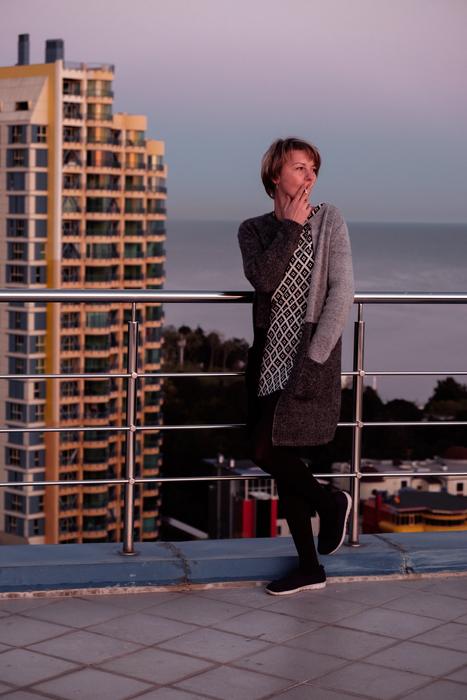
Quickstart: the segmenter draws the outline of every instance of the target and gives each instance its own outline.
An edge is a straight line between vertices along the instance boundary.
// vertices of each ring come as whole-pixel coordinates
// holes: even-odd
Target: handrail
[[[137,432],[149,431],[216,429],[241,429],[245,424],[167,425],[140,426],[135,424],[136,417],[138,380],[147,377],[211,377],[240,376],[245,372],[138,372],[136,365],[137,342],[139,325],[136,316],[137,303],[252,303],[254,296],[253,291],[94,290],[30,289],[0,289],[0,302],[16,301],[86,303],[131,303],[131,319],[128,323],[128,365],[126,373],[80,373],[0,374],[0,379],[23,379],[122,378],[127,380],[127,407],[126,424],[118,426],[68,426],[19,428],[0,426],[0,433],[55,432],[124,432],[126,436],[126,478],[103,479],[0,482],[0,487],[18,488],[25,486],[65,486],[111,484],[125,484],[123,555],[135,555],[133,532],[134,486],[138,483],[156,483],[202,481],[226,481],[258,479],[258,474],[250,476],[240,475],[192,477],[134,477],[135,455],[134,441]],[[362,429],[370,427],[395,427],[456,426],[467,425],[467,421],[363,421],[363,407],[364,376],[422,376],[467,375],[467,371],[404,371],[366,370],[364,366],[364,346],[365,324],[363,320],[364,304],[467,304],[467,293],[364,292],[355,294],[354,301],[358,308],[358,316],[354,330],[354,353],[353,370],[342,372],[342,376],[353,376],[353,421],[338,423],[338,427],[351,427],[353,435],[352,456],[349,473],[314,474],[323,478],[351,478],[353,500],[349,541],[351,546],[359,546],[359,529],[358,516],[361,479],[375,477],[374,473],[361,471]],[[450,474],[445,471],[436,472],[404,471],[404,476],[467,476],[467,471],[460,471]],[[399,472],[378,472],[377,477],[401,476]],[[263,478],[272,478],[265,474]]]

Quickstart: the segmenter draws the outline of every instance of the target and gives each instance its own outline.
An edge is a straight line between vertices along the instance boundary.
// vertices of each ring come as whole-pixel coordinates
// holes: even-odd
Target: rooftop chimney
[[[29,54],[29,34],[19,34],[18,37],[18,60],[17,65],[28,65],[30,61]]]
[[[64,41],[61,39],[51,39],[46,41],[45,62],[48,63],[53,63],[59,60],[64,60]]]

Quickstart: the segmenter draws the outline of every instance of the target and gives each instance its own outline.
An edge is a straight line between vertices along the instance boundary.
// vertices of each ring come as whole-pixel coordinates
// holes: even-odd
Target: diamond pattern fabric
[[[306,310],[308,292],[310,287],[314,256],[310,219],[318,212],[322,205],[320,204],[313,209],[303,227],[297,248],[291,258],[282,280],[272,295],[270,323],[261,365],[258,389],[258,396],[264,396],[284,388],[289,378],[298,347],[303,325],[303,320]]]

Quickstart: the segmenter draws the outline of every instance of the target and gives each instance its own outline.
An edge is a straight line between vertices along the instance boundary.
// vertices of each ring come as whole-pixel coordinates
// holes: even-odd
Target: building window
[[[6,401],[6,416],[8,420],[19,421],[25,421],[25,405],[14,402],[10,402]]]
[[[48,187],[48,176],[46,172],[38,172],[40,173],[36,173],[36,178],[35,189],[38,191],[47,191]]]
[[[26,125],[10,125],[8,128],[9,142],[14,144],[18,143],[22,143],[22,144],[26,143],[27,137],[27,129]]]
[[[32,139],[31,139],[33,143],[47,143],[47,126],[43,125],[32,125]]]
[[[17,101],[15,104],[15,111],[29,111],[31,107],[29,101]]]
[[[26,191],[25,178],[25,172],[6,172],[6,189],[10,191]]]
[[[8,260],[15,260],[27,261],[28,257],[28,249],[26,243],[12,242],[14,243],[8,243],[7,249],[8,251]]]
[[[9,214],[24,214],[26,211],[26,204],[25,206],[26,199],[24,195],[13,195],[8,197],[9,203]]]
[[[45,219],[38,219],[35,223],[35,236],[38,238],[46,238],[47,236],[47,220]]]
[[[61,383],[60,391],[61,397],[70,397],[79,396],[79,389],[78,382],[74,381],[66,381]]]
[[[66,335],[61,337],[61,350],[64,352],[71,352],[80,350],[80,346],[79,337],[72,335]]]
[[[68,236],[78,236],[80,233],[80,228],[79,226],[80,222],[75,220],[64,220],[62,223],[62,231],[63,235]]]
[[[9,311],[9,328],[17,330],[27,330],[27,315],[25,312],[13,311]]]
[[[30,337],[30,353],[41,353],[45,351],[45,335],[35,335]]]
[[[62,202],[62,209],[63,213],[76,213],[81,211],[80,201],[78,197],[70,196],[64,196]]]
[[[40,422],[44,421],[44,414],[45,408],[44,404],[38,404],[30,407],[30,418],[32,422]]]
[[[80,282],[80,268],[76,267],[62,267],[62,282],[67,283]]]
[[[63,312],[61,315],[61,328],[78,328],[80,323],[80,316],[79,312]]]
[[[45,372],[45,359],[43,358],[37,358],[39,359],[34,359],[30,361],[30,372],[33,374],[41,374]]]
[[[36,156],[35,161],[36,167],[44,167],[44,168],[48,167],[48,150],[46,149],[39,148],[35,150]]]
[[[7,283],[16,284],[27,284],[27,266],[17,265],[6,265],[6,279]]]
[[[24,358],[9,358],[9,374],[20,375],[26,373],[26,362]]]
[[[406,480],[402,480],[401,483],[401,488],[407,488],[408,482]]]
[[[46,284],[46,266],[31,266],[30,275],[30,280],[31,284]]]
[[[42,380],[42,382],[34,382],[33,385],[33,398],[37,400],[37,399],[41,399],[45,398],[45,384]],[[36,454],[40,454],[38,453],[33,453]]]
[[[8,148],[6,154],[6,163],[8,168],[27,168],[29,160],[28,157],[28,152],[26,148]]]
[[[27,237],[28,227],[28,221],[25,219],[7,219],[7,237]]]
[[[35,213],[40,214],[46,214],[47,212],[47,197],[45,196],[36,196],[35,199]]]
[[[41,536],[45,534],[45,522],[44,517],[40,519],[34,519],[31,521],[29,521],[29,537],[37,536]]]
[[[37,330],[45,330],[46,328],[46,313],[44,312],[39,312],[34,314],[34,329]]]
[[[26,337],[28,336],[9,334],[9,352],[18,353],[24,353],[26,350]]]
[[[464,482],[457,482],[456,485],[456,492],[459,493],[463,493],[464,489]]]
[[[6,448],[6,460],[7,464],[14,466],[23,466],[22,453],[19,449],[15,448]]]
[[[37,260],[44,260],[45,258],[45,244],[43,243],[36,243],[34,246],[34,259]]]
[[[24,400],[24,383],[19,380],[8,380],[8,394],[10,398]]]

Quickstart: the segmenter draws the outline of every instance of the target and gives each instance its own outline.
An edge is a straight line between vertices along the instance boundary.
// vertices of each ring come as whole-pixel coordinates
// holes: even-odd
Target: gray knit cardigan
[[[340,407],[341,336],[354,298],[354,289],[350,243],[346,224],[338,209],[326,203],[310,221],[314,252],[314,264],[303,329],[291,374],[277,404],[273,423],[272,440],[274,445],[303,446],[327,443],[333,438],[339,417]],[[258,416],[257,388],[261,361],[269,323],[272,294],[281,280],[300,238],[302,225],[290,220],[279,221],[270,213],[246,221],[241,224],[238,235],[246,277],[255,289],[253,311],[254,341],[249,353],[246,375],[248,395],[248,424],[251,431]]]

